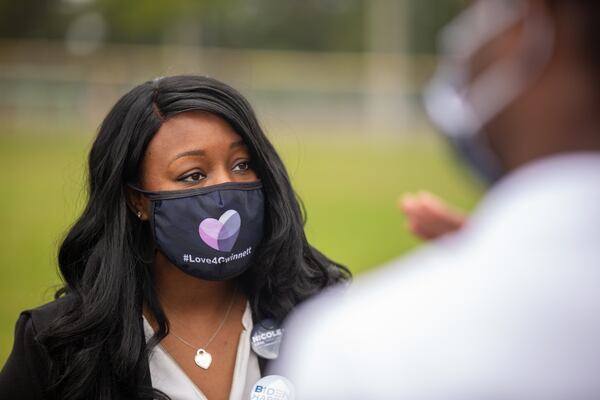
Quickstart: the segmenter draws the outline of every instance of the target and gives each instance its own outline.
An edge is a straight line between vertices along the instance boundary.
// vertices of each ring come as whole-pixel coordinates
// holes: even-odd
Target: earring
[[[139,219],[141,219],[142,215],[142,212],[140,211],[138,211],[137,214],[136,214]]]

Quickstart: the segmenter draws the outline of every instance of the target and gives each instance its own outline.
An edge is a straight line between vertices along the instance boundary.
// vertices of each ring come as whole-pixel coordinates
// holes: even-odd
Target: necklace
[[[181,337],[171,330],[170,332],[174,337],[187,346],[195,350],[196,352],[194,357],[194,361],[197,366],[203,369],[208,369],[212,363],[212,356],[206,349],[212,342],[220,332],[229,316],[234,301],[236,290],[237,292],[237,286],[235,286],[227,310],[223,319],[218,327],[209,339],[204,346],[200,347],[195,346]]]

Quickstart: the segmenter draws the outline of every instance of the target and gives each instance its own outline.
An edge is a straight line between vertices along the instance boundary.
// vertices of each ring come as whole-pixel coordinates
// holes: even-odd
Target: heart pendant
[[[194,360],[197,366],[204,369],[208,369],[210,366],[212,362],[212,355],[203,349],[198,349],[196,354],[194,358]]]

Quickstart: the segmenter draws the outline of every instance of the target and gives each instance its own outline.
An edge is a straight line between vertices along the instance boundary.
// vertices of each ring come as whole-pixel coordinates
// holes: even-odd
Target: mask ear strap
[[[166,200],[206,194],[223,190],[230,190],[234,189],[239,190],[253,190],[262,189],[262,184],[260,180],[250,182],[228,182],[199,188],[167,191],[150,191],[142,189],[135,185],[127,182],[128,187],[144,195],[151,200]]]
[[[486,124],[508,106],[536,80],[544,71],[552,55],[555,43],[555,29],[550,18],[542,13],[520,5],[491,1],[478,2],[460,15],[443,30],[440,39],[443,57],[436,73],[424,92],[424,105],[431,120],[452,140],[460,154],[468,160],[470,165],[489,182],[495,182],[502,174],[503,168],[497,156],[490,146],[487,136],[480,134]],[[520,20],[524,23],[523,38],[516,58],[504,60],[482,72],[474,81],[469,82],[469,62],[473,54],[492,39],[516,25]],[[523,70],[523,62],[530,62],[529,68]],[[531,55],[537,58],[531,64]]]
[[[443,55],[449,58],[457,58],[464,62],[473,54],[490,41],[515,24],[526,14],[525,6],[504,4],[498,1],[499,0],[478,2],[467,8],[444,27],[438,37],[438,47]],[[489,19],[490,14],[495,16]]]
[[[145,190],[131,183],[127,183],[126,185],[131,189],[136,191],[146,196],[151,195],[155,192]]]
[[[487,71],[473,82],[472,87],[467,96],[468,102],[479,119],[479,130],[514,101],[518,96],[529,88],[542,74],[552,56],[555,40],[555,31],[549,18],[540,16],[525,12],[523,16],[525,22],[522,37],[522,41],[518,50],[518,58],[501,62]],[[495,103],[490,101],[490,97],[496,97]]]
[[[441,40],[443,58],[431,82],[425,90],[425,99],[426,109],[434,121],[452,135],[458,137],[477,133],[492,119],[518,97],[543,71],[552,55],[555,33],[550,19],[531,13],[525,7],[513,10],[498,8],[500,22],[496,21],[489,31],[476,35],[468,29],[476,26],[476,19],[482,14],[491,14],[490,5],[495,3],[490,1],[477,3],[458,17],[442,32]],[[469,72],[467,68],[470,57],[487,42],[520,21],[524,20],[523,42],[519,50],[520,60],[504,60],[486,70],[471,83],[467,83]],[[523,73],[522,60],[526,58],[531,65],[531,53],[537,56],[533,67]]]
[[[432,79],[425,89],[424,94],[425,107],[431,119],[449,135],[453,137],[471,136],[480,130],[483,119],[474,108],[469,88],[468,79],[469,74],[468,65],[470,57],[483,46],[495,37],[508,29],[519,21],[525,13],[522,7],[518,9],[505,4],[494,1],[474,3],[455,18],[442,30],[438,40],[442,58]],[[494,17],[489,23],[482,23],[482,19],[493,13]]]
[[[126,195],[126,200],[127,206],[131,212],[137,216],[138,220],[142,221],[142,218],[143,212],[134,204],[130,201],[129,194]],[[139,188],[135,185],[127,182],[126,186],[130,189],[142,194],[142,195],[147,196],[147,195],[144,190],[143,190]]]

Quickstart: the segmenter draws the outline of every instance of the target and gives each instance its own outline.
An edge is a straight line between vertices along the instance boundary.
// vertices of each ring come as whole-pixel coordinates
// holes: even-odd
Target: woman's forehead
[[[147,155],[158,156],[169,158],[175,157],[183,153],[192,151],[208,153],[213,150],[236,147],[244,144],[242,137],[223,119],[213,114],[202,112],[185,112],[172,117],[166,120],[151,141],[147,150]]]

